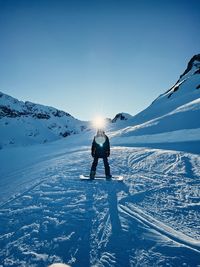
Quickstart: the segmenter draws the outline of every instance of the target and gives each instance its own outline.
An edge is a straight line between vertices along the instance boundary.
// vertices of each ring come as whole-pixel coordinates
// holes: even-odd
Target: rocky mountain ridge
[[[0,136],[0,146],[2,147],[12,145],[26,145],[38,143],[43,143],[56,140],[60,138],[70,136],[68,135],[76,134],[80,133],[84,131],[88,128],[88,122],[81,121],[75,118],[68,113],[57,109],[52,107],[42,105],[33,103],[28,101],[24,102],[5,94],[0,91],[0,129],[1,127]]]
[[[125,142],[130,142],[130,139],[134,142],[139,142],[148,144],[148,142],[160,143],[169,140],[175,142],[190,140],[199,140],[198,136],[200,136],[200,89],[200,54],[193,56],[189,62],[186,69],[175,84],[175,85],[155,99],[146,109],[129,119],[124,127],[118,130],[113,136],[117,137],[124,137],[124,142],[126,137],[130,138]]]

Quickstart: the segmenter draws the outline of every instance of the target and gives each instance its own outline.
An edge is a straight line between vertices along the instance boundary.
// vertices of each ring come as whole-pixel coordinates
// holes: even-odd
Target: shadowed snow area
[[[57,262],[61,262],[74,266],[125,266],[198,266],[200,257],[200,231],[199,226],[200,216],[199,211],[200,203],[199,180],[200,159],[199,155],[176,151],[157,149],[122,147],[112,147],[110,161],[112,173],[124,176],[124,182],[108,181],[82,181],[78,178],[80,174],[89,172],[91,162],[90,147],[84,146],[72,149],[62,141],[44,146],[21,148],[21,158],[28,152],[31,158],[28,163],[19,163],[21,168],[17,169],[17,163],[10,172],[6,172],[6,165],[1,170],[0,241],[1,245],[0,258],[1,266],[45,266]],[[103,173],[103,165],[100,161],[98,168],[98,173]],[[9,155],[19,152],[17,148],[9,151]],[[6,150],[1,150],[0,157],[2,161]],[[35,160],[40,152],[40,161]]]

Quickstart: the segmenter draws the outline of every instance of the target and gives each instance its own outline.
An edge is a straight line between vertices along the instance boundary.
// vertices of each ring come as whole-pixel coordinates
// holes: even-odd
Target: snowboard
[[[88,175],[82,175],[84,174],[80,175],[80,179],[83,180],[91,180],[91,181],[95,180],[99,180],[114,181],[123,181],[123,176],[119,175],[114,175],[109,179],[105,179],[107,178],[103,175],[95,175],[95,178],[94,179],[90,179],[90,176]]]

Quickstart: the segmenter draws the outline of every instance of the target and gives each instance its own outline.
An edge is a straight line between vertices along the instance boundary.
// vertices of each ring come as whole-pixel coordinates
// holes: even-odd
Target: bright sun
[[[104,129],[106,125],[106,123],[105,119],[101,116],[97,116],[93,119],[92,123],[93,127],[97,129]]]

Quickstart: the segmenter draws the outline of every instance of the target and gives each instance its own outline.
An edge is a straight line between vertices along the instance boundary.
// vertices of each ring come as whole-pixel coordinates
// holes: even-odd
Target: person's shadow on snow
[[[112,232],[113,234],[118,233],[122,231],[122,228],[119,216],[118,207],[118,203],[117,194],[119,190],[115,185],[109,185],[107,189],[106,187],[107,191],[109,208],[109,212],[110,220],[112,228]],[[120,187],[121,189],[121,186]]]
[[[89,182],[85,187],[86,192],[87,212],[86,218],[87,224],[85,231],[84,237],[82,241],[87,244],[81,256],[85,259],[80,262],[86,264],[86,263],[91,264],[91,260],[100,259],[104,252],[108,252],[115,256],[115,260],[119,266],[129,266],[129,253],[131,249],[132,245],[132,241],[129,233],[123,229],[119,214],[119,209],[118,193],[129,195],[129,189],[123,182],[107,181],[100,182],[88,181]],[[99,238],[102,239],[98,235],[97,230],[99,223],[96,216],[102,207],[99,207],[97,202],[101,200],[95,198],[100,194],[106,194],[106,201],[108,205],[108,214],[110,221],[111,229],[111,233],[107,244],[102,246],[96,243]]]
[[[125,183],[118,182],[112,184],[107,187],[106,186],[106,190],[108,195],[107,201],[108,199],[109,211],[110,221],[112,230],[112,234],[111,234],[108,246],[108,249],[115,253],[116,260],[119,266],[129,266],[129,252],[132,247],[132,243],[133,241],[130,236],[128,232],[123,229],[123,226],[120,219],[119,212],[119,208],[118,193],[125,193],[129,195],[130,195],[129,190]]]

